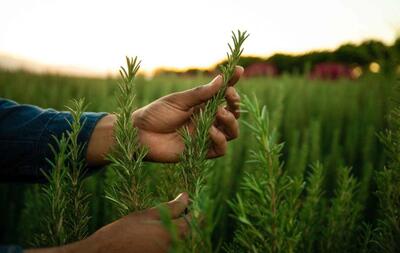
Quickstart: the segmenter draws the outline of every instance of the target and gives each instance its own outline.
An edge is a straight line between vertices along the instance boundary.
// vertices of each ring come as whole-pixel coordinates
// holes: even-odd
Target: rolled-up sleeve
[[[72,122],[72,115],[68,112],[62,112],[51,109],[43,109],[35,106],[18,104],[13,101],[0,98],[0,181],[13,181],[36,182],[44,181],[44,177],[41,169],[48,172],[51,168],[45,158],[54,159],[49,145],[53,145],[57,149],[54,137],[59,138],[70,129],[69,122]],[[78,142],[84,146],[83,154],[86,156],[87,148],[87,143],[97,122],[108,113],[102,113],[84,112],[80,121],[83,123],[82,129],[78,137]]]

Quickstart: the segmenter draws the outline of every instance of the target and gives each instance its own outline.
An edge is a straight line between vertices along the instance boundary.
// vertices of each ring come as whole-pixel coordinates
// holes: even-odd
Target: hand
[[[193,124],[191,121],[191,116],[219,91],[223,84],[222,76],[219,75],[208,84],[184,91],[171,94],[160,98],[146,106],[135,111],[132,116],[134,124],[138,129],[139,139],[142,145],[148,147],[149,151],[146,159],[155,162],[177,162],[180,154],[184,148],[184,144],[178,130],[186,126],[193,128]],[[238,65],[231,80],[229,81],[225,96],[228,105],[224,108],[219,108],[213,125],[210,130],[211,145],[208,154],[208,158],[213,158],[221,156],[225,154],[227,146],[227,141],[237,138],[239,131],[237,119],[239,118],[239,106],[240,98],[234,86],[240,78],[244,69]],[[114,142],[112,130],[117,117],[111,113],[99,121],[94,130],[88,145],[87,160],[89,165],[100,165],[106,162],[104,158],[111,148]]]
[[[133,121],[135,125],[139,130],[139,141],[150,149],[146,159],[157,162],[177,162],[180,154],[184,148],[184,144],[181,137],[177,131],[183,127],[194,128],[191,118],[196,109],[200,108],[219,91],[223,84],[222,76],[220,74],[208,84],[184,91],[170,94],[161,98],[138,110],[133,113]],[[243,67],[237,67],[227,89],[226,94],[227,108],[220,107],[216,115],[216,120],[210,130],[211,145],[208,154],[209,158],[219,157],[225,154],[227,146],[227,141],[237,138],[239,131],[237,119],[239,116],[239,107],[240,97],[233,86],[239,79],[243,72]]]
[[[158,209],[155,207],[144,211],[132,213],[112,223],[105,226],[86,239],[74,243],[59,247],[44,249],[37,249],[27,250],[26,253],[57,253],[61,252],[66,253],[84,253],[131,253],[140,252],[155,253],[168,252],[171,241],[170,236],[161,223]],[[189,225],[187,220],[181,216],[187,207],[190,199],[186,193],[182,193],[174,200],[165,204],[168,208],[179,233],[183,238],[189,231]]]

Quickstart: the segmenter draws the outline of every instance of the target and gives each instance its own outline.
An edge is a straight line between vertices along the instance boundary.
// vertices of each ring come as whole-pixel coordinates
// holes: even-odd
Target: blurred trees
[[[368,40],[358,44],[348,43],[340,46],[336,49],[332,51],[327,50],[321,51],[313,51],[298,55],[293,55],[278,53],[267,58],[253,57],[242,57],[240,64],[245,67],[246,67],[256,62],[267,62],[275,65],[280,73],[301,74],[308,72],[312,67],[320,63],[331,62],[340,63],[351,66],[358,66],[364,69],[367,69],[371,63],[376,62],[381,66],[382,71],[389,72],[395,70],[400,63],[400,38],[399,36],[392,45],[387,45],[380,41],[376,40]]]
[[[392,72],[399,71],[400,67],[400,36],[391,46],[377,40],[368,40],[358,44],[350,43],[343,44],[334,50],[313,51],[302,54],[296,55],[277,53],[267,58],[252,56],[242,56],[238,63],[245,68],[255,63],[267,63],[273,65],[277,69],[279,74],[306,74],[313,69],[313,67],[321,63],[333,63],[342,64],[350,68],[359,67],[364,71],[368,71],[371,63],[375,63],[379,64],[380,70],[388,74]],[[213,75],[219,72],[218,66],[227,62],[223,61],[218,63],[209,69],[201,69],[193,68],[182,71],[163,69],[159,69],[155,71],[155,75],[171,75],[169,74],[192,77],[199,75]]]

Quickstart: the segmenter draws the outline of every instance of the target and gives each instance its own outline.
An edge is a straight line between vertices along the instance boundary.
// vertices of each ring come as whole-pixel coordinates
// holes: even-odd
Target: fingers
[[[234,86],[238,81],[243,74],[244,70],[245,69],[241,66],[236,66],[234,72],[233,76],[232,77],[228,82],[228,86]]]
[[[183,192],[184,193],[179,194],[175,199],[167,203],[167,205],[170,211],[171,217],[174,219],[180,216],[185,210],[188,206],[189,202],[189,197],[187,193]]]
[[[180,109],[184,110],[188,110],[195,106],[199,105],[205,102],[214,96],[222,87],[224,83],[221,75],[216,76],[211,82],[205,85],[199,86],[185,91],[174,93],[166,97],[165,99],[172,104],[177,105]],[[232,78],[228,82],[228,86],[232,86],[236,84],[242,75],[244,71],[243,67],[239,66],[236,66]]]
[[[185,210],[188,206],[189,202],[189,198],[188,194],[184,192],[180,194],[173,200],[164,204],[168,209],[170,213],[172,219],[178,218]],[[154,207],[144,211],[142,214],[143,215],[150,219],[156,219],[154,220],[160,219],[160,215],[158,207]]]
[[[178,106],[183,110],[188,110],[195,106],[199,105],[205,102],[214,96],[220,89],[223,85],[223,79],[221,75],[216,76],[211,82],[205,85],[200,86],[181,92],[175,93],[171,95],[166,98],[170,102]]]
[[[220,107],[217,112],[216,116],[217,122],[217,127],[225,136],[226,140],[231,140],[237,138],[239,134],[239,126],[238,122],[235,117],[234,114],[224,108]]]
[[[208,157],[210,158],[214,158],[222,156],[226,153],[227,147],[227,140],[224,134],[220,131],[214,126],[213,125],[210,129],[210,137],[212,144],[208,152]]]
[[[229,110],[234,116],[237,120],[240,116],[240,97],[236,90],[232,87],[228,87],[226,91],[225,97],[227,102],[227,110]]]
[[[177,228],[179,233],[179,236],[182,238],[186,237],[189,234],[190,230],[190,223],[192,218],[190,214],[189,214],[176,219],[173,221]]]

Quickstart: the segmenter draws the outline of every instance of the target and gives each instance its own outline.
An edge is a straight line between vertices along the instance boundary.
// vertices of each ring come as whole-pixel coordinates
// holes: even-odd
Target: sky
[[[244,54],[266,56],[278,52],[299,53],[317,49],[332,49],[346,42],[359,42],[365,39],[374,38],[390,43],[400,34],[400,0],[338,0],[334,1],[312,0],[293,1],[285,0],[241,0],[204,0],[200,1],[184,0],[144,0],[140,1],[130,0],[70,0],[66,1],[52,0],[0,0],[0,54],[13,56],[41,63],[50,66],[69,67],[102,73],[114,73],[124,61],[125,55],[139,57],[142,61],[142,70],[149,71],[162,67],[184,68],[191,67],[208,67],[223,59],[227,50],[231,30],[247,30],[251,35],[246,43]]]

